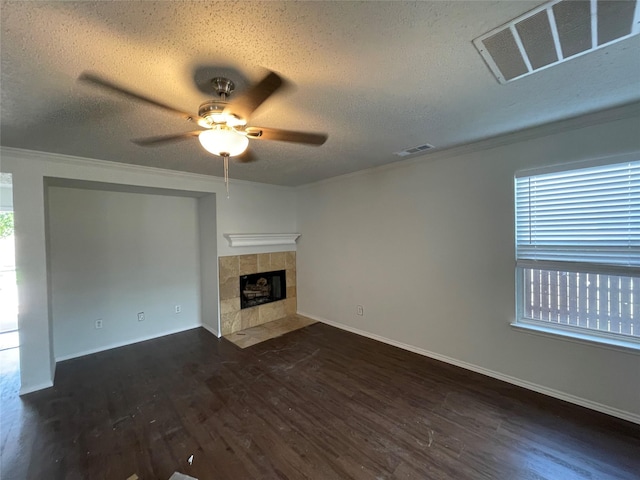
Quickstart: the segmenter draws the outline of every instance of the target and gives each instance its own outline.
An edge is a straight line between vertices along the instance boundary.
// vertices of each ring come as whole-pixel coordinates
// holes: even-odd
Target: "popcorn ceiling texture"
[[[250,146],[259,161],[246,164],[231,164],[230,178],[294,186],[397,161],[392,152],[427,142],[440,149],[640,99],[635,79],[640,75],[639,37],[633,38],[539,73],[507,87],[499,85],[472,44],[473,39],[540,4],[540,0],[519,1],[325,2],[260,1],[216,2],[5,1],[0,4],[1,145],[218,176],[224,175],[221,159],[205,152],[195,138],[156,148],[145,148],[132,144],[129,139],[190,131],[193,125],[152,106],[128,100],[76,82],[77,75],[86,70],[96,72],[119,84],[192,114],[207,98],[207,79],[227,73],[238,83],[238,91],[263,77],[266,68],[278,72],[294,86],[270,98],[253,116],[249,125],[326,132],[330,138],[321,148],[252,139]]]
[[[221,334],[226,335],[291,315],[295,314],[297,309],[296,268],[296,252],[276,252],[272,253],[243,255],[219,257],[219,274]],[[282,300],[241,310],[240,303],[239,276],[278,270],[286,270],[286,278],[287,298]]]

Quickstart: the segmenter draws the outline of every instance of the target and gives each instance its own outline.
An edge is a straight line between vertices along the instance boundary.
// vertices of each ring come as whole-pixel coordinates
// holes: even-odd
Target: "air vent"
[[[404,157],[424,152],[430,149],[434,148],[434,146],[429,144],[423,144],[418,146],[407,148],[403,150],[394,153],[394,155],[401,156],[399,157]]]
[[[553,0],[477,38],[473,42],[489,67],[500,83],[506,83],[511,81],[630,37],[640,32],[640,0]]]

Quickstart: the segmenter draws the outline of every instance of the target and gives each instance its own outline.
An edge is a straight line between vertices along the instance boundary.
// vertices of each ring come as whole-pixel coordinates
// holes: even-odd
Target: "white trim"
[[[566,393],[558,390],[552,389],[491,370],[453,358],[374,334],[352,327],[303,312],[297,312],[298,314],[340,329],[382,342],[405,350],[453,365],[515,385],[555,398],[635,423],[640,425],[640,415],[615,408]]]
[[[148,336],[136,339],[130,342],[120,342],[103,347],[89,350],[79,353],[60,357],[56,357],[56,362],[54,365],[54,371],[57,369],[57,362],[68,360],[100,352],[149,340],[190,330],[201,327],[208,331],[218,338],[222,336],[208,325],[202,324],[198,324],[183,328],[169,331],[161,334]],[[19,394],[20,396],[55,386],[53,380],[35,385],[24,387],[20,389]]]
[[[598,47],[598,19],[597,0],[591,0],[590,5],[590,21],[591,27],[590,31],[591,35],[591,49],[593,50]]]
[[[586,168],[596,167],[610,165],[614,165],[620,163],[634,162],[640,160],[640,151],[628,152],[618,154],[606,155],[605,156],[554,164],[517,170],[514,174],[514,178],[519,178],[545,174],[575,170]]]
[[[358,177],[372,173],[409,167],[415,164],[442,159],[446,159],[470,153],[497,148],[533,139],[541,138],[565,132],[630,118],[640,115],[640,102],[633,102],[593,112],[578,113],[574,116],[556,120],[550,120],[544,124],[482,138],[465,143],[440,147],[408,159],[368,168],[299,185],[287,186],[241,180],[234,180],[235,183],[268,187],[278,190],[298,190],[336,182],[347,178]],[[203,181],[212,184],[219,184],[224,189],[224,180],[219,177],[122,163],[114,161],[98,160],[89,158],[0,146],[0,158],[5,155],[21,160],[34,160],[48,162],[53,160],[57,163],[80,166],[90,166],[157,175],[172,178],[179,178]],[[206,193],[221,193],[214,189],[196,189],[195,187],[184,190]],[[636,151],[604,157],[611,158],[635,155],[635,159],[639,158]],[[76,179],[91,181],[84,177],[65,175],[61,178]],[[147,186],[146,182],[142,184],[129,181],[128,185]],[[60,177],[47,172],[43,177]],[[4,167],[3,172],[12,173],[12,169]],[[640,0],[638,0],[637,11],[640,15]],[[566,162],[557,166],[566,165],[575,162]]]
[[[503,75],[495,62],[484,46],[484,40],[498,33],[515,26],[518,22],[531,17],[543,10],[551,10],[553,6],[562,0],[553,0],[526,12],[512,20],[495,28],[471,41],[476,47],[485,62],[500,84],[505,84],[514,80],[533,73],[545,67],[541,67],[533,71],[527,55],[527,60],[523,60],[528,69],[527,73],[521,75],[507,80]],[[523,45],[518,45],[520,52],[524,51]],[[552,29],[552,33],[555,25],[551,24],[551,20],[548,16]],[[514,41],[519,42],[514,35]],[[559,62],[554,62],[548,65],[553,65]],[[511,30],[512,35],[515,30]],[[557,58],[560,61],[562,57]]]
[[[44,382],[39,384],[23,387],[19,390],[19,396],[25,395],[31,393],[48,388],[50,388],[54,386],[53,381],[47,381],[49,382]]]
[[[480,38],[473,39],[473,43],[483,59],[485,63],[493,74],[494,76],[500,84],[505,84],[507,81],[501,72],[499,68],[495,62],[493,58],[488,52],[483,42]]]
[[[209,331],[214,334],[218,339],[222,336],[221,332],[222,326],[220,295],[220,260],[219,247],[217,244],[216,246],[218,250],[216,253],[215,272],[215,277],[216,287],[214,295],[216,296],[217,315],[216,320],[216,324],[217,332],[212,329],[207,331]],[[205,329],[207,329],[203,322],[201,322]],[[216,225],[216,234],[218,233],[217,228],[217,222]]]
[[[524,258],[516,259],[516,268],[521,269],[530,269],[553,270],[563,272],[596,273],[637,277],[639,273],[639,266],[633,266],[615,265],[568,261],[536,260]]]
[[[49,162],[53,160],[57,163],[75,166],[93,166],[102,168],[119,170],[124,169],[132,173],[136,172],[149,174],[150,173],[158,175],[173,177],[177,176],[193,180],[199,180],[217,183],[224,185],[223,178],[206,175],[164,169],[156,167],[144,166],[113,161],[103,160],[86,157],[82,157],[56,153],[2,146],[1,151],[3,155],[9,155],[21,160],[29,160]],[[53,175],[44,174],[45,177]]]
[[[636,0],[636,4],[632,26],[632,33],[636,34],[640,33],[640,0]]]
[[[58,357],[57,355],[54,361],[59,362],[92,354],[137,343],[162,337],[194,329],[203,326],[199,323],[183,327],[166,331],[156,334],[140,337],[122,342],[119,342],[84,351]]]
[[[210,333],[217,337],[217,338],[221,338],[222,335],[218,332],[212,327],[206,324],[202,323],[200,326]]]
[[[0,146],[0,156],[10,156],[16,159],[46,162],[55,161],[56,164],[62,164],[85,167],[90,166],[111,170],[123,170],[132,173],[150,174],[172,178],[180,178],[186,180],[202,181],[210,185],[214,184],[224,189],[224,179],[216,176],[193,173],[147,166],[124,163],[116,161],[103,160],[62,154],[17,148]],[[290,190],[296,187],[243,180],[233,179],[233,184],[260,185],[279,190]],[[206,187],[202,190],[189,189],[188,191],[195,191],[205,193],[223,193],[217,190]],[[76,179],[89,181],[84,176],[80,177],[65,175],[60,178]],[[42,176],[56,178],[61,176],[46,172]],[[127,185],[139,185],[136,183],[127,183]],[[12,173],[9,169],[6,173]]]
[[[410,167],[416,164],[459,157],[463,155],[497,148],[535,139],[540,139],[566,132],[640,116],[640,102],[633,102],[628,104],[594,112],[579,114],[573,117],[556,120],[541,125],[483,138],[467,143],[440,147],[432,151],[428,150],[422,155],[418,155],[412,158],[381,165],[304,184],[293,187],[299,190],[314,188],[321,185],[330,184],[352,178],[356,178],[376,172],[382,172]],[[605,159],[621,157],[638,158],[637,150],[624,153],[597,157],[593,161],[601,160],[604,164]],[[583,160],[575,160],[554,165],[558,167],[583,162]],[[545,167],[536,167],[531,169],[535,171]],[[522,169],[523,175],[529,169]]]
[[[528,71],[528,72],[532,72],[534,70],[531,63],[520,36],[514,24],[512,24],[509,28],[511,32],[517,47]]]
[[[295,245],[297,238],[301,235],[298,233],[268,233],[236,234],[226,233],[222,235],[228,240],[230,247],[245,247],[264,246],[287,245]]]
[[[573,328],[569,326],[560,325],[556,326],[552,324],[551,326],[541,325],[532,320],[523,319],[509,324],[517,331],[542,336],[572,343],[585,344],[587,345],[634,355],[640,355],[640,340],[636,341],[633,339],[626,341],[617,336],[607,335],[607,332],[598,332],[594,331],[593,334],[583,329]]]
[[[556,23],[555,18],[552,7],[550,5],[546,10],[549,23],[554,43],[557,59],[558,63],[559,62],[565,59],[563,54]]]
[[[483,39],[487,38],[495,34],[500,32],[505,29],[512,24],[516,24],[523,20],[527,19],[535,15],[543,10],[550,9],[556,4],[563,0],[551,0],[530,10],[511,20],[501,25],[482,35],[477,38]]]
[[[551,0],[488,32],[478,37],[472,41],[485,61],[491,71],[501,84],[505,84],[551,67],[563,62],[579,57],[602,48],[619,42],[638,34],[637,22],[632,24],[630,33],[599,45],[597,41],[597,26],[598,22],[597,13],[597,0],[590,0],[590,20],[591,48],[567,57],[558,54],[558,48],[559,40],[557,40],[558,33],[553,10],[553,6],[562,1],[570,1],[568,0]],[[484,40],[506,30],[510,31],[521,53],[525,50],[518,44],[518,37],[515,26],[524,20],[530,18],[543,10],[547,10],[547,17],[550,23],[558,60],[535,69],[530,69],[525,73],[507,80],[503,76],[488,52],[484,47]],[[521,55],[528,68],[531,66],[527,64],[528,57]],[[636,9],[634,20],[636,22],[638,13]],[[638,8],[638,2],[635,7]]]

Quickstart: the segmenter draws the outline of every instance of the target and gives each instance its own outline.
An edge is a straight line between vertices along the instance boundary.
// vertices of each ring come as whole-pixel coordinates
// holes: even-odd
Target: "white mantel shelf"
[[[278,245],[295,245],[297,238],[301,235],[298,233],[274,233],[252,234],[235,234],[225,233],[224,236],[228,241],[231,247],[271,246]]]

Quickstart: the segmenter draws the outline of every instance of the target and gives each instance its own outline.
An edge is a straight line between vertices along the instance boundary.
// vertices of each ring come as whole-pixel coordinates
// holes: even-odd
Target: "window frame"
[[[640,152],[636,153],[619,155],[585,161],[571,162],[515,171],[513,178],[513,231],[515,287],[515,318],[510,324],[516,331],[574,342],[587,344],[609,349],[620,350],[630,353],[640,354],[640,339],[633,336],[568,325],[529,318],[525,316],[525,294],[524,289],[526,268],[557,271],[568,271],[632,276],[640,280],[640,269],[635,267],[621,266],[606,266],[589,263],[518,259],[517,254],[517,178],[526,177],[551,173],[568,172],[572,170],[636,161],[640,160]]]

